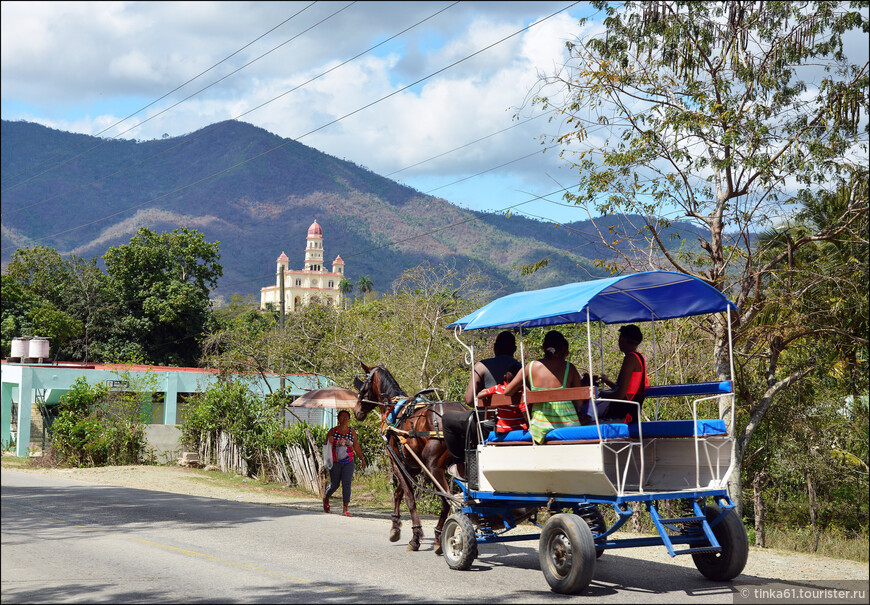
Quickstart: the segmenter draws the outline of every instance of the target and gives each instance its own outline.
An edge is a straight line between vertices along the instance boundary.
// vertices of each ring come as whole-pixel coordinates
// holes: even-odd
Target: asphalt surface
[[[538,564],[537,540],[480,546],[480,555],[469,571],[453,571],[435,554],[430,530],[420,552],[405,552],[411,524],[406,521],[402,540],[392,544],[387,538],[389,523],[381,516],[347,518],[310,510],[102,485],[2,469],[2,564],[0,578],[2,603],[52,602],[319,603],[409,603],[602,602],[637,603],[676,602],[732,603],[742,585],[764,585],[774,578],[760,574],[741,576],[736,584],[711,582],[702,577],[686,557],[670,558],[662,547],[607,552],[598,562],[592,583],[583,595],[569,596],[551,593]]]

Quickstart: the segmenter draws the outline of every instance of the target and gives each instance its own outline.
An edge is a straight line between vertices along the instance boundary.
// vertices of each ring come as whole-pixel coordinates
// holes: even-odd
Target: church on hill
[[[285,312],[291,312],[311,302],[319,302],[340,308],[342,304],[342,293],[338,286],[344,277],[344,263],[339,254],[332,263],[331,271],[327,271],[324,262],[323,231],[316,219],[308,229],[306,240],[304,269],[300,270],[292,270],[288,269],[289,259],[283,251],[277,259],[276,284],[261,288],[261,299],[260,308],[264,310],[270,302],[275,309],[280,309],[280,296],[282,276],[283,276]]]

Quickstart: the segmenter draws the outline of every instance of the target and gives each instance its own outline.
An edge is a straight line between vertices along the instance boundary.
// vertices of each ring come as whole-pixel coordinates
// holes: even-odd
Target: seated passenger
[[[466,392],[465,403],[471,407],[474,403],[474,394],[481,389],[492,387],[504,381],[507,372],[518,373],[522,364],[514,358],[516,343],[514,335],[508,331],[503,331],[496,337],[493,347],[494,357],[478,361],[474,366]],[[478,434],[473,422],[473,410],[466,411],[447,411],[442,416],[444,440],[453,462],[448,471],[451,475],[465,477],[465,462],[466,448],[474,448],[477,443]]]
[[[646,389],[649,385],[645,360],[643,355],[636,351],[643,339],[640,328],[634,324],[622,326],[619,331],[618,347],[625,355],[618,377],[615,383],[605,375],[600,376],[600,381],[611,388],[598,392],[598,398],[605,399],[613,399],[643,403]],[[637,423],[638,406],[623,402],[596,401],[599,421],[618,421],[628,424]]]
[[[575,366],[567,361],[569,350],[568,342],[559,331],[553,330],[546,334],[542,346],[545,357],[531,362],[513,379],[503,393],[509,396],[517,392],[523,387],[524,377],[528,380],[529,389],[535,391],[575,387],[581,386],[581,378]],[[561,401],[532,404],[530,430],[533,440],[537,443],[543,443],[548,433],[557,428],[580,425],[576,407],[581,401],[577,401]]]
[[[521,404],[512,404],[496,408],[496,422],[495,429],[496,433],[507,433],[513,430],[528,430],[528,425],[526,419],[524,406]],[[505,373],[505,379],[503,383],[492,386],[479,392],[477,396],[478,400],[489,397],[495,394],[504,394],[508,385],[514,377],[514,373],[509,371]]]

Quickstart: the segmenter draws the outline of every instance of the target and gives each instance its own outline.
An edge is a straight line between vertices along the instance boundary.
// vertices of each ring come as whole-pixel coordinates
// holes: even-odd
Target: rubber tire
[[[443,527],[441,538],[442,554],[449,567],[455,570],[468,570],[478,554],[476,535],[472,521],[465,514],[457,513],[449,516]]]
[[[713,533],[722,548],[721,553],[700,553],[691,555],[696,567],[708,579],[716,581],[728,581],[739,575],[745,567],[748,557],[748,537],[744,526],[733,510],[728,511],[720,523],[712,528]],[[721,509],[718,505],[713,504],[706,506],[706,517],[709,523],[720,515]]]
[[[590,529],[582,518],[574,514],[563,513],[554,515],[544,527],[539,540],[539,562],[543,573],[552,590],[561,594],[579,594],[589,585],[594,575],[596,559],[596,548]]]

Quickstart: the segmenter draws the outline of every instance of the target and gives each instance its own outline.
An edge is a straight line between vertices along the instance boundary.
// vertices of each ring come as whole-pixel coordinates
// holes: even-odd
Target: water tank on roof
[[[49,341],[47,338],[35,337],[30,340],[29,347],[29,353],[28,357],[35,359],[49,359]]]
[[[10,361],[21,361],[21,359],[28,357],[30,337],[17,337],[12,340],[11,346]]]

